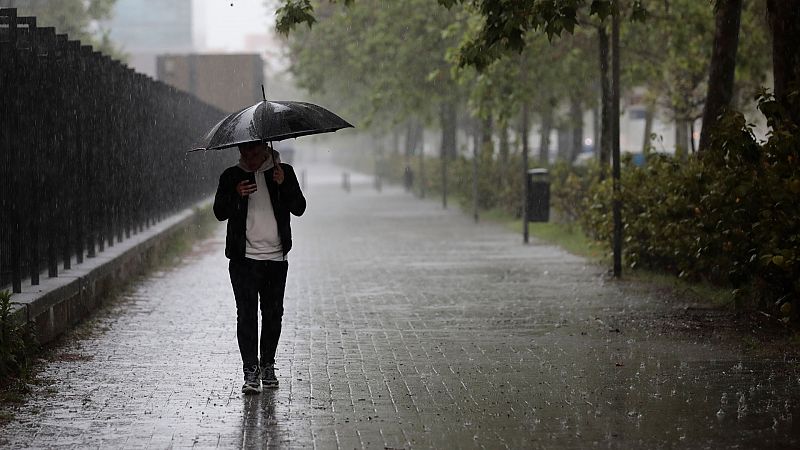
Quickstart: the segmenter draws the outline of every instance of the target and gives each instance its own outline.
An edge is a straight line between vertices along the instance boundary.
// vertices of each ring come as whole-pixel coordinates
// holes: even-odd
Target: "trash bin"
[[[550,198],[550,185],[549,174],[548,169],[538,168],[528,170],[527,179],[528,186],[527,211],[529,222],[549,222]]]

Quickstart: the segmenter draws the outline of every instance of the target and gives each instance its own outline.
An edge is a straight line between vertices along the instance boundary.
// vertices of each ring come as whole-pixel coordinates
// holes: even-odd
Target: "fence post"
[[[58,276],[60,261],[65,271],[71,268],[73,255],[78,264],[142,228],[213,191],[225,154],[221,152],[199,159],[196,166],[191,166],[185,155],[191,140],[222,117],[223,113],[187,94],[142,75],[78,42],[56,34],[54,29],[37,27],[34,17],[17,17],[15,9],[0,8],[0,107],[0,290],[10,283],[15,294],[21,292],[23,273],[29,274],[31,284],[38,284],[45,256],[49,277]]]
[[[0,217],[0,284],[4,285],[10,277],[13,293],[21,293],[21,276],[22,270],[19,213],[17,209],[17,199],[19,198],[18,179],[13,174],[20,164],[14,147],[19,141],[19,118],[15,107],[19,102],[20,93],[17,88],[21,77],[20,62],[17,46],[18,36],[18,23],[16,9],[0,9],[0,23],[7,26],[0,39],[0,73],[6,86],[11,86],[2,97],[2,117],[9,122],[0,137],[0,157],[4,158],[4,163],[0,169],[3,175],[0,179],[0,200],[2,208],[2,217]]]
[[[28,152],[24,154],[23,184],[24,190],[28,195],[28,200],[23,206],[22,219],[28,222],[27,227],[29,234],[29,239],[27,243],[28,259],[28,270],[31,280],[31,285],[39,285],[40,262],[41,256],[40,249],[41,197],[39,181],[36,177],[35,152]],[[42,81],[44,74],[41,61],[39,43],[37,39],[36,18],[20,18],[20,22],[26,22],[28,26],[28,33],[27,37],[31,52],[30,59],[32,63],[29,73],[33,75],[27,80],[33,80],[32,86],[28,86],[28,94],[37,95],[30,104],[24,105],[27,116],[23,116],[25,124],[33,124],[33,130],[42,130],[41,118],[33,108],[33,104],[38,103],[40,91],[34,90]],[[20,149],[38,149],[42,145],[40,133],[21,133],[24,143]]]

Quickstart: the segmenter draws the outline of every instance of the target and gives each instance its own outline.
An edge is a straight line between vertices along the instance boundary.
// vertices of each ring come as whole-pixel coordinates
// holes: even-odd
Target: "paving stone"
[[[690,335],[631,325],[625,317],[654,317],[675,312],[662,295],[607,281],[604,268],[540,242],[521,246],[520,237],[498,225],[472,222],[468,216],[387,186],[380,194],[368,188],[369,180],[352,177],[353,191],[347,194],[336,187],[340,176],[325,175],[323,168],[309,167],[308,214],[293,221],[295,247],[290,255],[283,334],[277,357],[279,388],[254,396],[241,396],[240,361],[235,338],[235,308],[223,254],[224,229],[200,244],[177,266],[137,281],[117,301],[86,324],[40,365],[44,381],[0,433],[0,445],[9,448],[492,448],[641,448],[796,447],[800,445],[800,374],[796,360],[772,357],[718,340],[699,340]]]

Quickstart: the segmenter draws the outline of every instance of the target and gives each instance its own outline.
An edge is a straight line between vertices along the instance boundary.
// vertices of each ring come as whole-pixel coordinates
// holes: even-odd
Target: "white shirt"
[[[273,166],[271,157],[267,159],[255,173],[257,191],[249,195],[246,228],[246,247],[245,256],[250,259],[259,260],[286,261],[283,253],[274,212],[265,178],[265,172]]]

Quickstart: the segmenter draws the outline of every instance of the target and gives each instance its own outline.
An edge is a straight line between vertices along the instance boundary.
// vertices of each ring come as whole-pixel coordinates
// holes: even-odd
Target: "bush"
[[[772,96],[762,92],[759,98],[759,107],[772,130],[765,143],[757,142],[743,116],[738,113],[730,113],[725,116],[714,138],[709,152],[703,159],[706,190],[701,202],[704,226],[711,232],[700,243],[700,249],[708,256],[726,255],[719,268],[737,290],[737,295],[751,294],[764,307],[769,307],[774,302],[784,315],[797,317],[798,299],[800,295],[800,197],[800,126],[785,120],[786,116]]]
[[[769,94],[761,93],[758,105],[772,130],[766,142],[758,142],[741,113],[729,112],[722,117],[709,148],[701,157],[694,155],[684,160],[661,154],[648,154],[643,167],[632,164],[630,158],[623,161],[620,195],[624,227],[623,257],[626,265],[670,273],[689,280],[703,280],[731,288],[738,305],[748,302],[767,310],[780,311],[786,320],[798,318],[800,291],[800,128],[783,118],[789,117]],[[613,182],[609,177],[601,182],[599,166],[573,167],[562,163],[551,167],[551,202],[557,221],[568,226],[578,225],[591,238],[605,243],[609,252],[613,233],[612,206]],[[515,154],[505,163],[493,158],[491,151],[482,151],[479,157],[478,182],[478,205],[482,210],[495,209],[519,218],[521,214],[522,188],[521,156]],[[448,162],[449,192],[466,206],[472,207],[472,160],[460,157]],[[441,163],[438,158],[426,158],[424,180],[426,191],[430,197],[442,191]],[[402,155],[390,155],[381,169],[392,181],[401,181],[406,162]],[[420,183],[419,156],[408,161],[415,174],[415,187]]]
[[[772,130],[767,142],[759,143],[741,113],[730,112],[722,117],[709,149],[702,156],[680,161],[664,155],[649,155],[643,168],[626,162],[622,172],[620,197],[623,207],[624,236],[623,257],[628,265],[671,272],[689,279],[704,279],[720,285],[732,287],[738,305],[749,299],[760,308],[779,310],[783,316],[796,318],[800,293],[800,145],[800,131],[797,125],[781,119],[786,116],[771,96],[763,93],[759,99],[759,108],[765,115]],[[586,200],[576,218],[590,235],[611,245],[613,224],[610,211],[613,194],[611,180],[600,182],[592,175],[586,175],[589,181],[575,182],[571,174],[557,178],[569,193],[564,195],[564,217],[574,215],[567,206],[578,204],[574,197],[586,190]]]
[[[15,316],[12,311],[11,293],[6,290],[0,292],[0,381],[4,381],[11,377],[24,373],[30,362],[30,356],[35,351],[36,343],[32,326]]]
[[[585,167],[574,167],[563,161],[555,164],[550,168],[551,190],[551,205],[556,214],[555,220],[564,225],[570,227],[580,222],[585,210],[591,203],[587,200],[590,196],[590,191],[598,181],[600,175],[599,166],[594,162]]]

